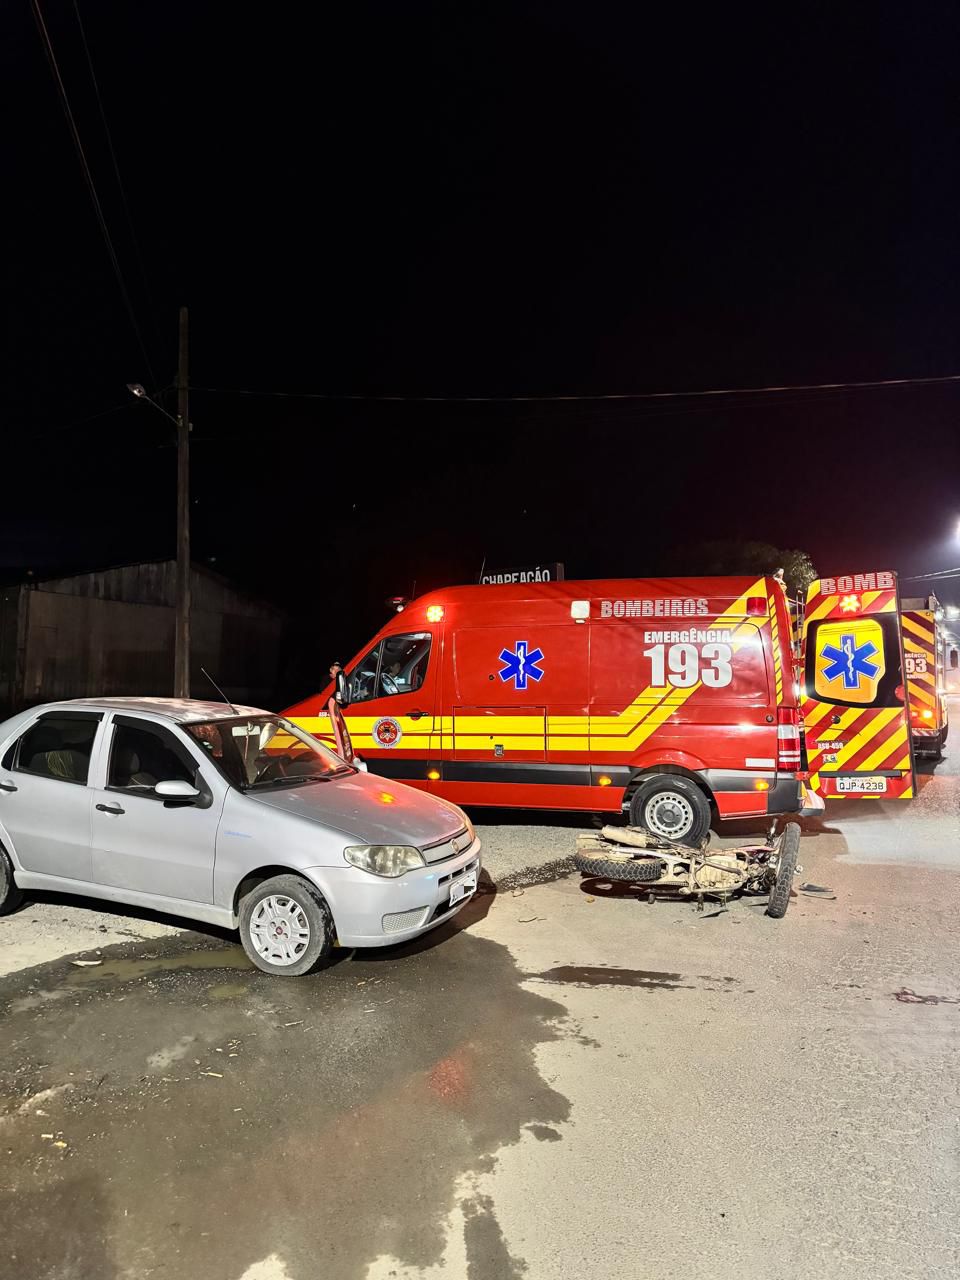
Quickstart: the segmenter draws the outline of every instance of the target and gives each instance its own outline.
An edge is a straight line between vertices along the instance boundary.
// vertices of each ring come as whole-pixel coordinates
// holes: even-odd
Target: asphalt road
[[[956,755],[929,772],[914,805],[841,802],[802,841],[803,878],[832,887],[833,899],[797,898],[781,923],[749,899],[698,914],[689,903],[642,904],[631,891],[608,893],[563,872],[578,823],[513,820],[482,826],[493,884],[450,926],[415,947],[339,955],[331,969],[306,979],[279,981],[253,971],[229,937],[148,918],[46,900],[0,922],[0,1274],[7,1280],[133,1280],[153,1276],[204,1276],[206,1280],[567,1280],[577,1277],[713,1278],[955,1277],[960,1258],[960,743]]]

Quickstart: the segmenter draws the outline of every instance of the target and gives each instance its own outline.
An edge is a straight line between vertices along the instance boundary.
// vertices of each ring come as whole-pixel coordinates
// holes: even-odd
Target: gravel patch
[[[529,813],[510,814],[507,822],[487,823],[481,818],[476,825],[483,847],[483,866],[491,881],[500,892],[531,885],[547,883],[570,874],[574,869],[571,859],[578,832],[596,830],[596,825],[589,815],[551,815],[552,821],[544,822],[542,814],[536,814],[533,822]]]

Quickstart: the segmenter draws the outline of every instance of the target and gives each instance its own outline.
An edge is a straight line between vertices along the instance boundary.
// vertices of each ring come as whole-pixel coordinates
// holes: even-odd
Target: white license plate
[[[473,893],[476,889],[477,883],[477,872],[473,870],[451,884],[449,901],[451,906]]]
[[[861,777],[837,778],[835,784],[838,793],[861,793],[878,794],[887,792],[887,781],[885,777],[866,776]]]

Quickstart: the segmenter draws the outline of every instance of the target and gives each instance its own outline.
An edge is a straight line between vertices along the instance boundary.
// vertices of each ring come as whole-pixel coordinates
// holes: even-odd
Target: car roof
[[[266,716],[275,714],[258,708],[201,700],[148,697],[109,697],[105,698],[80,698],[46,706],[43,710],[48,711],[54,708],[142,713],[159,716],[181,724],[197,723],[232,718],[236,716]]]

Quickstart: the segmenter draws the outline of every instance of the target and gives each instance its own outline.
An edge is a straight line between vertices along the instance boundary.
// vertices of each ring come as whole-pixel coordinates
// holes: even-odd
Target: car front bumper
[[[351,866],[310,868],[306,873],[323,893],[332,911],[340,946],[373,947],[393,945],[415,938],[450,919],[474,896],[475,889],[450,906],[452,887],[471,874],[478,880],[481,868],[481,843],[479,837],[461,854],[393,878],[379,877]]]

